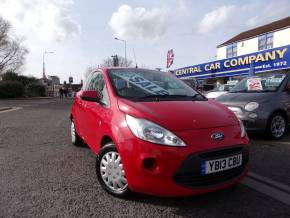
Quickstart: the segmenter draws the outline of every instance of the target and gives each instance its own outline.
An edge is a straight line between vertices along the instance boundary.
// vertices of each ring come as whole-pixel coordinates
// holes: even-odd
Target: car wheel
[[[280,113],[274,113],[271,117],[268,123],[267,130],[267,135],[271,137],[273,139],[280,139],[285,135],[286,131],[287,123],[286,119],[284,115]]]
[[[107,143],[101,150],[97,159],[96,164],[96,171],[98,179],[103,189],[104,189],[109,193],[118,197],[124,197],[129,195],[130,193],[122,162],[121,157],[117,150],[115,145],[112,143]]]
[[[82,144],[82,140],[78,134],[75,127],[74,120],[71,120],[71,140],[72,144],[76,145],[77,146],[81,146]]]

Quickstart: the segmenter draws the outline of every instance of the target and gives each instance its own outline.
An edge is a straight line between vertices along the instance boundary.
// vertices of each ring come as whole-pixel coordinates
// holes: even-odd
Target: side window
[[[94,72],[90,78],[89,77],[89,82],[87,85],[86,90],[93,90],[98,92],[100,100],[103,103],[107,106],[109,106],[109,98],[108,91],[106,86],[105,81],[102,74],[99,72]]]
[[[236,57],[237,55],[237,43],[233,43],[233,44],[228,45],[226,49],[226,57],[229,58]]]
[[[82,90],[88,90],[88,86],[90,82],[90,80],[93,74],[93,72],[89,73],[89,74],[85,80],[83,86],[82,85]]]
[[[269,49],[273,48],[273,33],[267,33],[265,34],[264,34],[260,36],[259,35],[258,42],[258,50],[261,51],[259,50]]]

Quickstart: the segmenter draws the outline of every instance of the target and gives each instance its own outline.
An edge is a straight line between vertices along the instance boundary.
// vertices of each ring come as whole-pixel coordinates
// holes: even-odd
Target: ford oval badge
[[[216,132],[212,134],[211,137],[213,140],[219,141],[224,139],[224,134],[219,132]]]

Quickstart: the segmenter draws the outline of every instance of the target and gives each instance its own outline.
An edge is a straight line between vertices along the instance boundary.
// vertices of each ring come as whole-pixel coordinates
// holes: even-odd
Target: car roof
[[[96,71],[108,72],[110,70],[121,70],[119,71],[127,70],[142,71],[153,71],[155,72],[168,73],[163,71],[158,71],[154,69],[143,68],[129,67],[101,67],[99,68],[95,68],[97,69],[93,70],[93,72]]]

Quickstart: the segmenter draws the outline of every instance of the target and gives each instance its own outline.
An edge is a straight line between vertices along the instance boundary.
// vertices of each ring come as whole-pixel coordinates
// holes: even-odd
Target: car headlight
[[[129,127],[132,132],[136,137],[146,141],[158,144],[166,145],[171,146],[186,146],[186,144],[178,137],[168,130],[152,122],[145,119],[139,119],[126,114],[126,121]]]
[[[250,102],[245,105],[245,110],[249,111],[253,111],[259,107],[259,104],[256,102]]]
[[[238,118],[241,132],[241,138],[245,137],[246,135],[246,130],[243,123],[240,119],[239,120]]]

